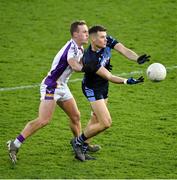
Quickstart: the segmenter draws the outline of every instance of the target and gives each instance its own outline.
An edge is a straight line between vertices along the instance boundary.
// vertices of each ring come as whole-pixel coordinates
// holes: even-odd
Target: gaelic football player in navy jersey
[[[85,73],[82,83],[82,87],[83,93],[86,97],[90,103],[93,112],[90,120],[87,126],[82,134],[78,137],[72,139],[72,145],[75,152],[75,157],[81,161],[85,161],[85,157],[84,143],[85,141],[110,127],[112,122],[111,117],[109,111],[107,107],[109,81],[113,83],[122,84],[135,84],[143,82],[144,78],[142,77],[135,79],[131,78],[127,79],[113,75],[110,71],[112,67],[111,67],[110,63],[111,53],[111,49],[114,49],[123,55],[127,58],[139,64],[143,64],[144,62],[149,61],[150,56],[145,55],[139,56],[134,52],[126,47],[115,39],[107,35],[106,30],[103,26],[94,26],[89,29],[89,33],[91,44],[85,52],[83,59],[83,69],[82,69]]]

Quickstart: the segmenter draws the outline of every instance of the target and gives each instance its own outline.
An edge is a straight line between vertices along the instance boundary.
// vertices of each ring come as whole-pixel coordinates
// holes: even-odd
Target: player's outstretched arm
[[[142,64],[148,61],[150,61],[150,56],[145,54],[144,54],[140,56],[135,53],[135,52],[128,48],[123,45],[124,44],[119,43],[115,45],[114,48],[114,49],[123,55],[127,58],[136,62],[139,64]]]
[[[106,68],[102,66],[103,67],[100,67],[96,73],[97,74],[103,78],[113,83],[120,84],[131,84],[129,85],[134,84],[140,83],[144,81],[144,79],[141,75],[141,77],[137,79],[132,78],[132,77],[127,79],[125,78],[121,78],[123,77],[116,76],[109,72]]]
[[[133,51],[126,47],[121,43],[117,43],[114,47],[114,49],[120,53],[127,58],[136,62],[137,62],[137,60],[139,56]]]

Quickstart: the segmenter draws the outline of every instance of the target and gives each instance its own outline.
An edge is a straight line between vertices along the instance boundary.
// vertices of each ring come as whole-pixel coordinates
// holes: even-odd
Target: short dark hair
[[[96,32],[100,31],[106,32],[108,30],[106,28],[100,25],[94,25],[96,26],[91,26],[93,27],[89,28],[89,34],[98,33]]]
[[[83,20],[77,20],[79,21],[75,21],[71,24],[70,28],[70,32],[72,36],[74,32],[77,32],[79,24],[80,25],[86,25],[86,22]]]

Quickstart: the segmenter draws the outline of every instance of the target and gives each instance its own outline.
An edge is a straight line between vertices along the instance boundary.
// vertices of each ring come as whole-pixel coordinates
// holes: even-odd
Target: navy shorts
[[[88,101],[92,102],[97,100],[104,99],[108,98],[108,86],[109,85],[98,88],[88,88],[87,85],[86,87],[84,83],[82,83],[82,89],[83,93],[86,97],[88,100]]]

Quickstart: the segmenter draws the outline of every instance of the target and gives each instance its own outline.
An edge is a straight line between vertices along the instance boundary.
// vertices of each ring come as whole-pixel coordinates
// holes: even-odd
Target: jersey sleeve
[[[119,43],[118,40],[114,39],[113,37],[108,35],[107,38],[107,46],[111,48],[112,50],[116,44]]]
[[[67,60],[68,60],[72,58],[73,59],[77,59],[77,49],[74,44],[71,44],[71,45],[68,51],[67,56]]]

